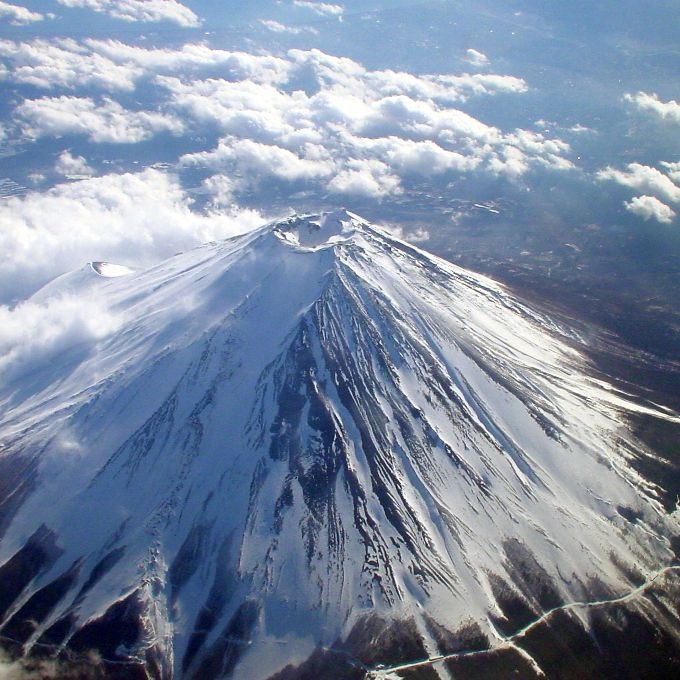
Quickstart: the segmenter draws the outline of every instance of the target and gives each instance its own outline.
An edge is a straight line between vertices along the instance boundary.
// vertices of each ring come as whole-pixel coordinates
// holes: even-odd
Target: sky
[[[482,269],[490,259],[514,267],[601,279],[619,287],[626,271],[638,296],[661,295],[663,305],[671,305],[680,254],[680,110],[677,2],[575,2],[564,8],[533,0],[458,2],[328,2],[276,0],[249,3],[163,0],[26,0],[20,3],[0,1],[0,314],[0,346],[7,356],[29,337],[46,336],[63,313],[31,296],[52,279],[96,259],[142,268],[207,241],[229,237],[290,213],[347,207],[450,259],[463,258]]]

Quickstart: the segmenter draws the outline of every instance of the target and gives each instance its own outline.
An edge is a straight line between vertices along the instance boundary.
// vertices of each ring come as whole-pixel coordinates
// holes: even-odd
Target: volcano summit
[[[630,434],[626,419],[633,411],[676,422],[674,413],[639,404],[594,376],[573,333],[515,298],[505,287],[408,245],[346,211],[287,219],[236,238],[188,251],[146,271],[101,277],[102,262],[41,290],[34,304],[46,307],[71,299],[99,310],[90,333],[58,345],[58,356],[6,373],[0,393],[0,642],[15,659],[55,658],[67,677],[88,667],[107,677],[210,678],[403,677],[536,677],[568,667],[574,677],[620,677],[614,654],[635,636],[653,636],[664,659],[680,654],[675,565],[679,517],[664,510],[653,487],[631,465],[637,457],[652,455]]]

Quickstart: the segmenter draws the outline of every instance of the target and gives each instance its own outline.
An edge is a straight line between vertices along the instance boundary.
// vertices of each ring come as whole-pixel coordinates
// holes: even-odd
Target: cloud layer
[[[537,166],[562,170],[571,168],[568,143],[528,130],[505,132],[473,117],[457,107],[474,97],[523,94],[528,85],[517,77],[492,74],[420,75],[391,71],[371,71],[351,59],[335,57],[316,50],[290,50],[285,61],[276,65],[274,81],[270,66],[246,80],[238,77],[187,80],[175,77],[158,76],[157,82],[169,92],[169,105],[186,120],[197,121],[224,135],[214,149],[186,155],[181,163],[243,177],[242,184],[252,187],[253,178],[269,177],[289,181],[324,181],[324,186],[334,193],[356,193],[378,197],[401,192],[404,182],[459,172],[477,171],[516,179]]]
[[[293,49],[279,56],[214,49],[202,44],[186,44],[176,49],[139,47],[112,40],[62,40],[51,42],[39,40],[28,42],[0,41],[0,55],[6,61],[6,80],[50,91],[51,95],[23,100],[14,108],[13,123],[24,139],[80,135],[95,143],[134,143],[168,133],[180,138],[209,134],[220,139],[210,148],[185,154],[177,160],[183,167],[231,177],[230,193],[251,192],[268,181],[301,184],[307,190],[381,198],[403,192],[406,186],[454,174],[480,173],[517,180],[534,168],[572,169],[569,143],[536,131],[521,129],[505,131],[463,111],[467,101],[485,97],[520,96],[529,90],[526,81],[514,76],[490,73],[416,74],[391,70],[371,70],[356,61],[319,51]],[[154,93],[153,105],[130,110],[120,100],[127,93]],[[482,54],[470,49],[467,54],[478,64],[484,61]],[[96,93],[77,97],[73,92],[85,86]],[[308,10],[321,11],[321,3],[302,3]]]
[[[247,54],[243,52],[214,49],[202,44],[189,43],[177,49],[152,49],[131,45],[115,40],[102,40],[88,39],[81,42],[66,38],[51,40],[37,39],[29,41],[0,40],[0,56],[9,64],[6,77],[13,82],[50,90],[58,89],[75,90],[90,87],[112,94],[134,91],[141,80],[150,79],[157,75],[182,73],[189,78],[212,72],[223,74],[236,79],[252,79],[258,82],[285,82],[291,72],[288,60],[272,56]]]

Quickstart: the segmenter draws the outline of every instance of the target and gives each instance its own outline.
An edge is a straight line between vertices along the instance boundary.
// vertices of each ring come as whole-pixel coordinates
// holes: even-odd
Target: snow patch
[[[94,261],[90,263],[93,270],[99,275],[105,278],[115,278],[120,276],[124,276],[133,272],[133,270],[127,266],[106,262],[98,262]]]

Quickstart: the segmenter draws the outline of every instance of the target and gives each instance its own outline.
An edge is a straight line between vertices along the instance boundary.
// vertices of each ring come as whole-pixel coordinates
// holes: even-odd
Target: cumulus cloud
[[[472,48],[468,48],[466,52],[464,60],[465,61],[470,64],[477,67],[481,67],[485,66],[489,64],[489,59],[484,53]]]
[[[625,209],[647,221],[650,219],[654,219],[661,223],[668,224],[672,222],[676,214],[671,208],[655,197],[645,195],[636,197],[629,202],[624,202]]]
[[[178,49],[154,49],[130,45],[114,40],[100,40],[90,39],[80,42],[70,39],[47,40],[38,39],[27,42],[0,40],[0,56],[7,61],[6,76],[15,82],[27,84],[46,89],[94,87],[113,92],[134,90],[139,80],[144,77],[181,72],[187,75],[206,72],[218,68],[222,78],[272,83],[283,82],[288,78],[291,66],[287,60],[269,55],[254,55],[243,52],[213,49],[205,45],[189,43]]]
[[[299,131],[305,128],[309,129],[310,135],[309,141],[321,140],[320,131],[313,131],[313,121],[309,118],[308,101],[304,93],[288,94],[268,84],[257,83],[249,80],[235,82],[223,80],[194,81],[190,83],[184,83],[175,78],[162,78],[158,81],[171,91],[172,104],[186,116],[202,124],[212,124],[222,132],[259,141],[273,143],[286,137],[296,135],[301,142]],[[300,109],[296,110],[296,100],[300,103]]]
[[[406,230],[402,227],[404,226],[388,223],[382,223],[380,226],[389,233],[402,240],[412,243],[422,243],[427,242],[430,238],[430,232],[421,226]]]
[[[376,159],[352,159],[346,163],[346,167],[337,174],[328,184],[328,190],[333,193],[357,195],[380,199],[391,194],[401,193],[399,177],[392,173],[390,167],[385,163]]]
[[[666,102],[661,101],[655,93],[650,94],[643,92],[639,92],[633,95],[629,93],[624,95],[624,99],[636,105],[639,110],[652,112],[663,119],[675,123],[680,123],[680,103],[674,100]]]
[[[680,162],[661,162],[661,165],[667,169],[667,173],[671,180],[676,183],[680,183]]]
[[[130,91],[134,89],[136,80],[144,74],[139,65],[131,62],[118,63],[72,39],[64,39],[53,41],[37,39],[29,42],[22,42],[7,40],[0,40],[0,57],[7,59],[12,68],[7,70],[8,77],[17,82],[47,89],[62,88],[98,87],[113,91]]]
[[[270,144],[263,144],[249,139],[223,138],[215,150],[185,156],[183,162],[187,164],[196,164],[216,168],[231,167],[237,176],[244,176],[248,178],[257,178],[263,176],[270,176],[291,181],[320,179],[329,176],[333,171],[334,165],[324,148],[309,144],[303,151],[303,155],[296,154],[287,149]]]
[[[452,74],[420,75],[390,70],[371,71],[352,59],[329,55],[317,49],[307,50],[292,49],[288,53],[289,59],[298,67],[307,67],[314,75],[319,83],[327,88],[334,87],[352,88],[357,95],[364,94],[383,97],[403,95],[416,98],[431,99],[438,103],[450,103],[464,101],[474,96],[491,95],[497,93],[522,93],[527,91],[527,84],[523,79],[508,75],[492,74]]]
[[[353,146],[359,153],[368,157],[376,157],[400,174],[431,177],[452,170],[463,172],[476,169],[482,161],[478,158],[443,148],[431,140],[418,140],[404,139],[394,136],[383,138],[365,138],[348,135],[343,138],[347,144]]]
[[[489,166],[492,172],[497,175],[503,175],[513,179],[517,179],[527,172],[529,168],[528,160],[526,154],[520,149],[514,146],[506,145],[490,159]]]
[[[50,136],[56,137],[70,134],[77,135],[86,135],[92,142],[125,143],[135,143],[148,139],[161,132],[169,132],[176,135],[183,132],[183,124],[176,116],[155,112],[125,110],[118,102],[106,98],[98,102],[90,98],[83,98],[68,96],[60,96],[25,101],[16,108],[15,114],[25,136],[34,139]]]
[[[639,191],[644,191],[668,201],[676,203],[680,202],[680,187],[674,183],[671,178],[655,168],[638,163],[630,163],[625,171],[619,170],[612,167],[605,168],[597,173],[597,178],[601,180],[611,180]]]
[[[235,202],[234,195],[238,184],[229,176],[222,173],[209,176],[203,183],[203,188],[210,197],[211,204],[211,208],[216,209],[222,209],[226,207],[233,206]]]
[[[81,156],[73,156],[68,149],[60,154],[55,165],[55,171],[60,174],[70,179],[82,179],[92,176],[94,173],[92,169],[88,164],[85,158]]]
[[[130,22],[171,22],[183,27],[195,27],[200,25],[200,20],[192,10],[174,0],[56,0],[63,6],[75,8],[87,8],[99,13],[104,13],[113,18],[119,19]]]
[[[23,134],[32,137],[85,134],[93,141],[132,143],[165,131],[178,135],[207,124],[225,136],[219,147],[199,157],[209,167],[222,170],[235,165],[272,168],[266,157],[287,158],[273,176],[326,178],[329,161],[310,157],[310,150],[323,146],[332,151],[336,173],[344,173],[335,186],[355,186],[346,179],[357,177],[356,164],[373,160],[390,166],[389,176],[411,173],[432,175],[449,171],[479,169],[516,178],[537,164],[560,169],[570,168],[568,145],[558,139],[548,139],[535,132],[517,131],[507,134],[472,117],[456,106],[474,97],[525,93],[527,83],[513,76],[494,74],[414,74],[388,70],[370,70],[352,59],[330,55],[318,50],[291,50],[283,57],[217,50],[198,44],[188,44],[178,49],[149,49],[112,40],[86,40],[82,42],[67,39],[51,42],[36,40],[28,43],[0,42],[0,53],[10,66],[8,78],[41,87],[76,88],[84,84],[112,92],[134,90],[141,78],[152,78],[167,91],[164,112],[127,111],[111,97],[97,102],[92,98],[56,97],[25,101],[14,112]],[[224,152],[227,141],[246,140],[273,148],[256,147],[264,155],[261,163]],[[220,77],[195,77],[219,72]],[[297,163],[280,150],[297,156]]]
[[[90,260],[104,260],[141,268],[201,243],[242,233],[262,224],[265,220],[259,212],[234,208],[225,212],[206,213],[192,210],[190,200],[174,176],[155,169],[148,169],[141,173],[103,176],[59,185],[45,192],[31,192],[23,196],[5,199],[0,205],[0,250],[3,254],[0,264],[0,304],[25,298],[39,286],[64,272],[77,269]]]
[[[23,6],[13,5],[0,0],[0,18],[7,20],[10,24],[19,26],[41,21],[45,18],[43,14],[31,11]]]
[[[225,136],[214,150],[184,156],[181,162],[244,175],[250,171],[292,180],[328,179],[330,190],[378,196],[401,191],[401,178],[405,175],[435,176],[448,172],[486,171],[516,179],[538,164],[560,170],[574,167],[566,156],[571,152],[567,142],[528,130],[516,130],[506,133],[477,119],[452,105],[474,96],[524,92],[527,84],[511,76],[485,75],[416,75],[392,71],[372,71],[347,58],[335,57],[316,50],[288,52],[288,80],[277,83],[217,78],[191,81],[176,77],[159,77],[157,82],[168,90],[171,104],[186,118],[217,129]],[[309,88],[286,87],[304,74]]]
[[[211,132],[222,136],[215,148],[183,157],[180,164],[199,166],[230,177],[230,195],[257,185],[258,177],[297,182],[317,183],[317,189],[382,197],[390,192],[399,193],[406,177],[432,177],[459,172],[485,172],[516,179],[538,166],[559,170],[572,169],[569,145],[561,139],[530,130],[503,131],[466,113],[460,107],[474,97],[520,95],[528,89],[523,79],[501,74],[414,74],[390,70],[371,70],[352,59],[330,55],[318,50],[291,49],[283,56],[216,50],[201,44],[189,44],[177,49],[157,49],[128,45],[118,40],[77,40],[0,43],[0,52],[10,67],[8,78],[42,87],[77,88],[82,82],[113,93],[102,98],[63,96],[24,101],[15,110],[15,121],[23,135],[34,138],[72,134],[86,135],[93,142],[136,143],[163,132],[176,135]],[[134,90],[143,78],[156,84],[160,110],[131,112],[114,99],[115,92]]]
[[[177,49],[151,49],[130,45],[114,40],[92,40],[85,41],[86,47],[94,53],[107,57],[113,62],[119,64],[132,64],[143,69],[146,73],[163,74],[174,74],[180,71],[199,72],[203,69],[218,67],[222,78],[229,80],[251,80],[258,83],[273,83],[284,82],[289,77],[291,66],[286,59],[270,55],[256,55],[245,52],[214,49],[202,44],[188,43]]]
[[[293,0],[293,6],[296,7],[310,10],[316,14],[322,16],[336,16],[341,17],[344,12],[344,8],[342,5],[306,0]]]

